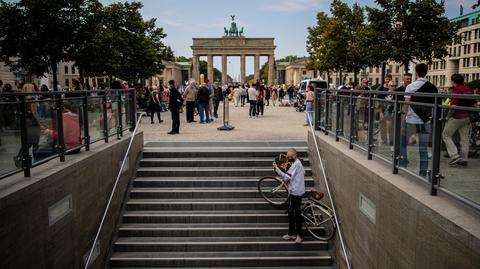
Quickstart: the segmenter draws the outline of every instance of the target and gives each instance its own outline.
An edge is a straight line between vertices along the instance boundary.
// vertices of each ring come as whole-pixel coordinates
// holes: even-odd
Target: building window
[[[71,73],[74,74],[75,74],[75,68],[73,65],[71,68]]]
[[[68,66],[65,66],[64,69],[64,73],[67,74],[68,74]]]
[[[303,72],[303,75],[306,75],[307,73],[307,71],[305,69]]]
[[[65,79],[65,87],[69,87],[69,79]]]
[[[377,76],[376,81],[376,85],[380,84],[379,83],[379,78]]]

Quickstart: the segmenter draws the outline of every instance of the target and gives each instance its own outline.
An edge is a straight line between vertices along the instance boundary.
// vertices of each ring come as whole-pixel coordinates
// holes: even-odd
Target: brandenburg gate
[[[246,73],[245,68],[247,56],[254,56],[254,80],[260,80],[260,56],[268,56],[268,85],[273,85],[275,81],[275,65],[274,52],[276,47],[274,44],[274,38],[247,38],[243,36],[243,26],[239,31],[234,20],[234,16],[232,16],[232,23],[230,29],[224,28],[225,34],[222,38],[193,38],[193,44],[191,47],[193,52],[192,65],[194,79],[198,81],[200,76],[199,71],[199,57],[207,56],[207,74],[203,74],[211,81],[213,81],[214,72],[213,61],[214,56],[222,56],[222,84],[227,84],[227,56],[240,56],[240,83],[246,83]]]

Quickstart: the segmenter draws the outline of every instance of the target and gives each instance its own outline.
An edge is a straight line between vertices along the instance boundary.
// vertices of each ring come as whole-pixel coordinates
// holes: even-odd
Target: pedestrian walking
[[[258,88],[256,96],[257,102],[257,117],[261,115],[262,117],[264,113],[265,89],[266,88],[262,85],[258,87]]]
[[[151,93],[150,92],[149,103],[149,108],[151,120],[151,124],[154,124],[154,114],[157,114],[157,116],[159,123],[160,123],[164,122],[161,119],[161,109],[162,111],[161,104],[162,100],[161,99],[160,92],[157,87],[153,87],[153,89]]]

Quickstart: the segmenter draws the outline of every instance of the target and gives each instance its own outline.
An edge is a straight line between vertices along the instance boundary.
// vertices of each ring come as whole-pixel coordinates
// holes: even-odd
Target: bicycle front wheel
[[[333,238],[334,234],[335,236],[336,226],[335,221],[333,215],[321,206],[312,204],[308,206],[304,209],[302,213],[307,231],[315,238],[319,240],[327,241]]]
[[[281,205],[285,204],[288,200],[289,196],[287,186],[284,181],[278,178],[274,177],[263,177],[257,182],[257,186],[260,193],[263,198],[269,203],[273,205]]]

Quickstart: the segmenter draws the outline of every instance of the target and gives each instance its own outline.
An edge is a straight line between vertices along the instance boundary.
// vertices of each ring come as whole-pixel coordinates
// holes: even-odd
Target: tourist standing
[[[245,85],[241,85],[240,88],[240,93],[241,103],[241,107],[244,107],[245,106],[245,102],[247,98],[247,87],[246,89]]]
[[[265,91],[265,87],[262,85],[258,87],[258,88],[256,96],[257,102],[257,118],[259,115],[263,116],[264,112]]]
[[[313,115],[314,115],[313,110],[314,112],[314,87],[311,85],[309,85],[306,90],[305,108],[306,114],[306,121],[305,125],[307,126],[314,122]]]
[[[235,87],[233,90],[234,106],[237,107],[238,107],[238,105],[240,101],[240,91],[239,87]]]
[[[210,95],[208,88],[205,86],[207,85],[203,85],[198,89],[197,96],[198,107],[198,111],[200,118],[200,122],[201,124],[208,123],[210,122],[209,113],[209,109],[208,111]]]
[[[150,94],[149,101],[149,109],[151,120],[151,124],[154,124],[154,116],[156,113],[159,123],[163,123],[162,122],[160,113],[162,109],[161,106],[161,98],[160,93],[157,87],[155,86],[154,85],[153,89]]]
[[[168,81],[169,87],[169,108],[171,112],[172,120],[172,130],[167,134],[179,134],[180,122],[180,115],[179,117],[181,107],[183,106],[183,99],[181,95],[175,86],[175,82],[172,80]]]
[[[271,97],[273,105],[274,106],[276,106],[276,102],[278,98],[278,91],[276,87],[275,86],[272,90]]]
[[[248,97],[250,106],[249,110],[249,114],[250,118],[255,117],[257,113],[256,111],[257,101],[256,96],[257,92],[253,85],[248,89]]]
[[[399,165],[405,167],[407,166],[407,162],[406,158],[402,157],[407,155],[406,154],[407,148],[407,136],[406,138],[407,133],[406,132],[405,113],[402,114],[401,123],[400,148],[400,156],[402,156],[399,160]],[[403,85],[397,88],[396,90],[397,92],[401,92],[405,93],[406,87],[412,83],[412,73],[408,73],[403,76]],[[404,95],[397,95],[398,102],[399,101],[404,101]],[[398,103],[399,107],[402,105]],[[398,110],[401,111],[401,108]]]
[[[269,106],[271,95],[271,87],[266,87],[265,96],[265,100],[266,106]]]
[[[428,165],[428,147],[431,128],[431,124],[432,108],[428,106],[416,105],[409,105],[409,102],[433,104],[435,103],[435,97],[415,96],[405,96],[404,112],[407,113],[406,119],[406,124],[407,140],[410,136],[410,132],[413,130],[418,136],[418,143],[420,159],[419,171],[419,175],[423,177],[427,177]],[[415,71],[417,75],[418,79],[407,87],[405,93],[423,93],[438,94],[438,89],[425,78],[428,72],[428,65],[421,63],[415,66]],[[407,150],[403,156],[408,164],[407,154]]]
[[[195,82],[192,81],[186,88],[184,93],[183,96],[186,101],[186,119],[187,123],[195,122],[194,117],[195,106],[195,102],[197,91],[195,86]]]
[[[469,136],[471,127],[470,120],[470,112],[462,110],[449,109],[447,116],[448,119],[445,125],[442,135],[448,154],[451,159],[448,165],[459,165],[466,166],[468,157],[469,147]],[[459,94],[472,95],[474,94],[473,90],[464,84],[464,77],[459,74],[454,74],[451,78],[453,88],[448,94]],[[450,105],[468,107],[474,107],[476,101],[474,100],[451,98]],[[460,145],[461,151],[459,152],[457,147],[451,137],[458,131],[460,138]]]
[[[218,82],[215,82],[214,85],[213,89],[214,99],[214,117],[217,118],[218,118],[218,111],[220,102],[224,100],[224,97],[222,88],[220,87]]]

